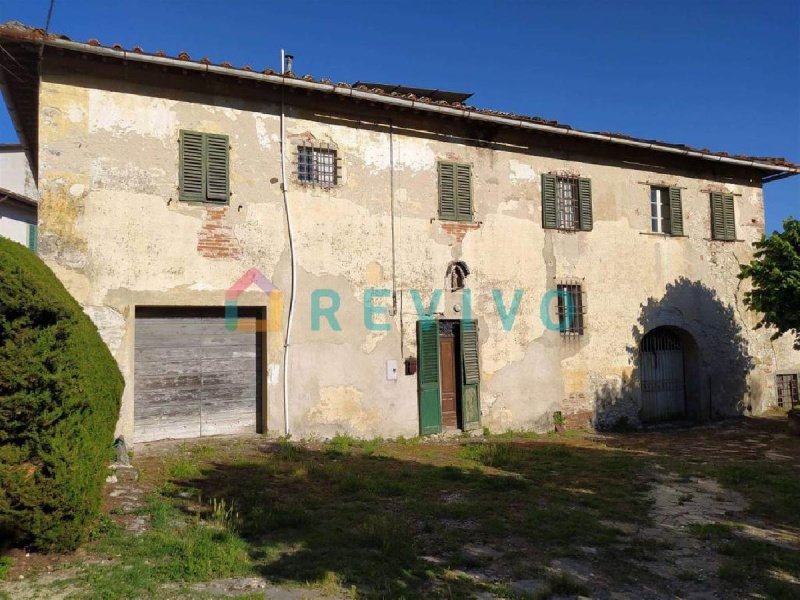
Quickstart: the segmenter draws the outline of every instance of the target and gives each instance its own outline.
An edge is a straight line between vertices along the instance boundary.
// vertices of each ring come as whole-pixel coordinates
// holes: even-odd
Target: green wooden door
[[[434,319],[422,319],[417,322],[417,342],[419,362],[418,373],[419,417],[421,435],[427,435],[441,432],[442,424],[440,393],[440,369],[438,321]]]
[[[462,320],[460,330],[461,339],[462,389],[462,412],[463,428],[466,431],[480,428],[480,375],[478,341],[478,326],[476,320]]]

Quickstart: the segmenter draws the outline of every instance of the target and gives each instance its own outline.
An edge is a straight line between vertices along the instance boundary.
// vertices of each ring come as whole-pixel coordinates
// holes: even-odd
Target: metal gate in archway
[[[640,361],[642,398],[641,421],[648,423],[686,418],[686,402],[684,368],[684,354],[680,338],[674,333],[666,329],[657,329],[645,335],[640,344]]]

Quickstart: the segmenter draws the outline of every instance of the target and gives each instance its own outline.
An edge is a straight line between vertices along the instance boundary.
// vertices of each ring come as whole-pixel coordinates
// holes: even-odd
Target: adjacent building
[[[374,84],[346,84],[189,57],[84,43],[7,22],[0,29],[4,91],[40,190],[39,252],[96,323],[127,379],[118,431],[137,441],[249,431],[308,436],[407,436],[457,430],[550,429],[554,420],[599,426],[710,419],[762,411],[776,404],[800,369],[800,357],[788,339],[771,340],[742,302],[748,284],[735,277],[764,231],[763,184],[799,173],[800,166],[781,159],[737,156],[622,135],[581,131],[552,121],[468,107],[466,94]]]
[[[35,251],[37,247],[37,223],[38,193],[23,147],[17,144],[0,144],[0,236],[10,239],[24,245]]]

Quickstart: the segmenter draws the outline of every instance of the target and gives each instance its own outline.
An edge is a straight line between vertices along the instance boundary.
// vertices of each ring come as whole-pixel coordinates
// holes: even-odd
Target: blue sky
[[[582,129],[610,131],[744,154],[785,157],[800,163],[800,3],[796,0],[694,0],[524,1],[358,0],[283,2],[232,0],[226,1],[56,0],[51,30],[82,41],[95,37],[105,44],[140,45],[147,51],[162,49],[172,56],[185,49],[192,57],[277,69],[281,47],[296,55],[295,72],[342,81],[376,81],[473,92],[473,105],[552,118]],[[800,216],[800,176],[766,186],[767,231],[778,228],[787,215]],[[50,0],[0,0],[0,20],[15,19],[36,26],[44,26]],[[15,141],[15,134],[4,111],[0,120],[0,142]]]

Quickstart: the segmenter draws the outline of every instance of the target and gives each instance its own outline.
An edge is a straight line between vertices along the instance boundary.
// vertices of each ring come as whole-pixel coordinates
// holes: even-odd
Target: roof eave
[[[4,188],[0,188],[0,203],[5,202],[13,202],[34,208],[38,208],[38,202],[35,200],[23,195]]]
[[[38,156],[36,156],[35,145],[31,143],[27,132],[24,126],[8,88],[7,80],[5,75],[0,69],[0,91],[19,141],[19,144],[7,144],[6,147],[15,146],[22,149],[26,156],[35,182],[38,181]]]
[[[469,120],[580,138],[700,159],[705,161],[729,164],[765,172],[764,181],[800,174],[800,165],[784,165],[699,151],[694,149],[606,134],[585,131],[518,118],[495,115],[467,107],[455,107],[412,99],[385,95],[335,84],[307,80],[284,74],[270,74],[194,61],[92,45],[54,37],[44,38],[34,32],[29,41],[43,43],[47,46],[88,54],[199,72],[210,73],[344,96],[424,112],[448,115]],[[21,140],[27,151],[30,146],[24,132],[14,122]],[[4,90],[8,107],[8,96]]]

